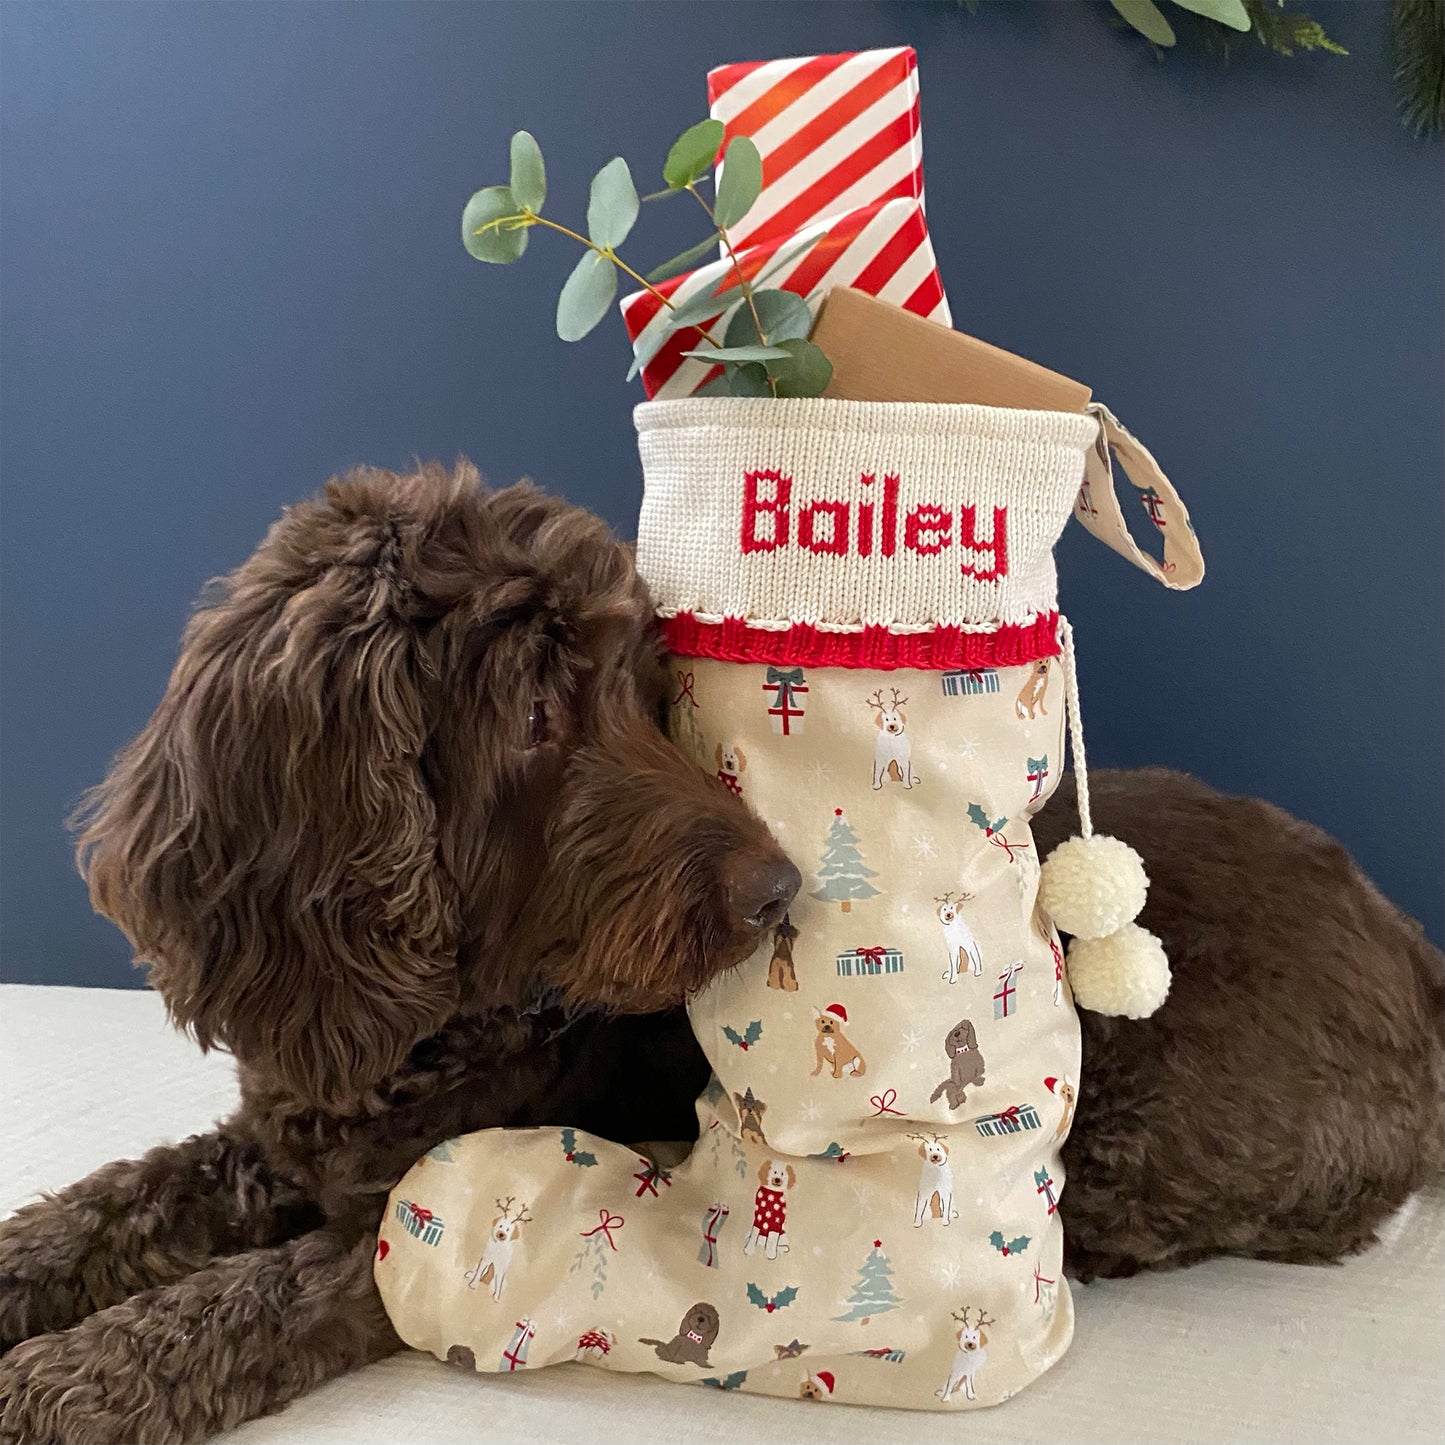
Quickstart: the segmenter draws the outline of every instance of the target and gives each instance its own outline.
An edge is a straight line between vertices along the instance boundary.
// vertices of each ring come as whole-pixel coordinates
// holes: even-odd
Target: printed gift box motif
[[[1015,1133],[1025,1130],[1035,1130],[1041,1127],[1039,1115],[1032,1104],[1010,1106],[1005,1110],[981,1116],[973,1122],[979,1135],[986,1137]]]
[[[395,1207],[396,1216],[408,1233],[418,1238],[426,1245],[439,1246],[443,1232],[443,1220],[431,1211],[410,1201],[400,1200]]]
[[[900,950],[883,946],[871,946],[846,950],[836,955],[837,976],[859,976],[885,973],[894,974],[903,972],[904,966],[903,956]]]
[[[1000,688],[999,675],[995,668],[984,668],[969,670],[950,670],[942,674],[942,688],[945,696],[964,696],[999,693]]]

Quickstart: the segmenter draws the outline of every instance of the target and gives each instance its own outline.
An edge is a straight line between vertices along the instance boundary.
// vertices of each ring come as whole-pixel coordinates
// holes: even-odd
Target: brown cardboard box
[[[833,377],[823,395],[836,399],[968,403],[1042,410],[1082,411],[1092,397],[1090,388],[1015,355],[850,288],[836,288],[827,295],[811,336],[833,362]]]

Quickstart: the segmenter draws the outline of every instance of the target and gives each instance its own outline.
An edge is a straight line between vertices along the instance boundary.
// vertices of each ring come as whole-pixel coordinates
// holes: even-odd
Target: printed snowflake
[[[823,760],[816,760],[809,767],[809,772],[815,784],[821,785],[832,781],[833,773],[831,766]]]
[[[978,738],[971,736],[965,736],[959,740],[956,746],[956,750],[963,759],[970,760],[977,758],[980,752],[980,744]]]
[[[922,1033],[916,1029],[909,1029],[902,1037],[902,1046],[908,1053],[915,1053],[922,1047],[925,1041]]]
[[[872,1201],[876,1193],[876,1189],[872,1184],[858,1180],[852,1184],[851,1188],[856,1201],[859,1206],[866,1206]]]
[[[956,1289],[961,1283],[963,1278],[963,1269],[956,1261],[935,1262],[931,1271],[935,1279],[941,1285],[950,1290]]]
[[[921,832],[912,839],[912,845],[915,855],[921,860],[936,857],[936,846],[931,835]]]
[[[804,1118],[811,1121],[817,1119],[820,1115],[821,1111],[819,1105],[814,1101],[810,1099],[805,1101],[801,1106],[801,1112]]]

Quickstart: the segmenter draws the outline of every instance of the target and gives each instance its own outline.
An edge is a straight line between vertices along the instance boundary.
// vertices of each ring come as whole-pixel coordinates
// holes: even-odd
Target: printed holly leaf
[[[728,1025],[723,1025],[723,1033],[728,1040],[745,1051],[758,1042],[762,1034],[762,1020],[754,1020],[749,1023],[744,1032],[740,1033]]]
[[[798,1294],[798,1286],[789,1286],[780,1291],[773,1297],[772,1304],[777,1308],[782,1308],[791,1304]]]
[[[700,1384],[709,1385],[724,1390],[731,1390],[738,1389],[745,1380],[748,1372],[743,1370],[729,1374],[722,1381],[714,1377],[708,1377],[702,1380]]]
[[[989,1236],[989,1242],[996,1250],[1003,1251],[1005,1248],[1005,1242],[1001,1231],[995,1230]]]
[[[991,822],[982,807],[975,803],[969,803],[967,810],[967,815],[972,822],[986,833],[993,833],[1003,828],[1007,820],[1006,818],[1000,818]]]
[[[760,1308],[766,1308],[769,1301],[767,1297],[755,1283],[749,1282],[747,1286],[747,1298],[749,1302]]]
[[[587,1151],[577,1151],[576,1146],[576,1131],[571,1127],[561,1130],[561,1142],[566,1160],[582,1167],[591,1167],[597,1165],[597,1159],[594,1153]]]
[[[1030,1242],[1030,1236],[1018,1236],[1008,1242],[1007,1247],[1008,1252],[1013,1253],[1022,1253],[1027,1247]]]

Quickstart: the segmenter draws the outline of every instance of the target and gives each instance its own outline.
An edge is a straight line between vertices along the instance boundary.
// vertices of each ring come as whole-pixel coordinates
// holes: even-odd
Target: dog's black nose
[[[792,862],[782,857],[763,859],[742,855],[732,860],[725,870],[727,901],[732,912],[751,927],[772,928],[781,921],[801,886],[801,874]]]

